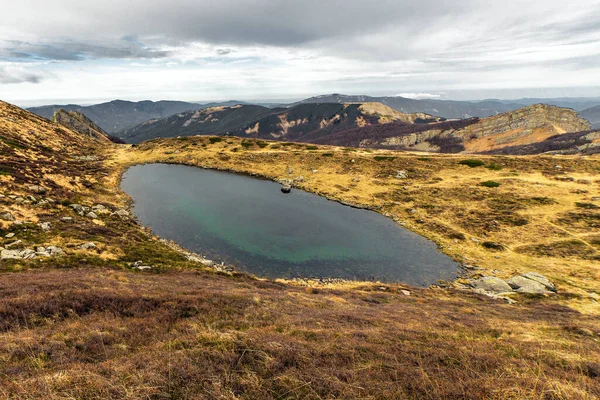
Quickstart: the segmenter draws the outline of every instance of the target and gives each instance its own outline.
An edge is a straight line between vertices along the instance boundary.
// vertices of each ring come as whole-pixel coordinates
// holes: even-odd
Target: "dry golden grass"
[[[496,272],[498,276],[506,278],[518,273],[534,271],[544,274],[558,283],[562,290],[584,296],[590,292],[600,292],[600,245],[595,237],[600,226],[599,211],[579,208],[576,203],[587,202],[600,195],[600,159],[596,157],[569,157],[547,156],[505,157],[477,156],[485,165],[474,168],[459,163],[473,156],[433,155],[323,147],[313,150],[310,146],[295,144],[283,146],[274,142],[268,147],[240,146],[240,139],[231,138],[211,144],[206,136],[168,140],[157,140],[134,147],[120,147],[109,157],[111,168],[120,171],[131,164],[156,162],[179,163],[259,175],[276,180],[304,176],[304,182],[297,183],[301,188],[343,202],[368,207],[393,218],[404,226],[433,240],[449,255],[460,261],[484,268],[486,273]],[[551,247],[557,244],[569,247],[565,254],[551,254],[538,247],[543,245]],[[497,242],[505,246],[506,251],[492,251],[483,246],[483,242]],[[487,188],[480,185],[486,181],[498,181],[500,188]],[[394,178],[398,169],[407,171],[408,179]],[[288,166],[294,172],[287,174]],[[324,153],[334,153],[325,158]]]

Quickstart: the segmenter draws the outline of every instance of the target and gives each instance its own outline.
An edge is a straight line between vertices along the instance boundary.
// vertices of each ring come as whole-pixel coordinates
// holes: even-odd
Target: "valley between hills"
[[[6,103],[0,103],[0,232],[3,236],[0,275],[0,396],[7,398],[290,398],[381,398],[530,398],[591,399],[600,397],[600,234],[600,161],[597,132],[569,110],[534,105],[522,111],[527,117],[500,116],[465,122],[428,121],[419,127],[397,115],[391,122],[329,132],[304,144],[285,137],[235,136],[186,136],[154,139],[137,144],[120,144],[75,113],[53,122]],[[375,282],[262,279],[216,265],[156,236],[136,222],[129,210],[131,199],[118,188],[122,174],[132,164],[171,163],[236,172],[270,179],[350,205],[372,209],[433,241],[464,268],[459,279],[425,288]],[[487,277],[504,281],[533,271],[552,281],[553,291],[538,294],[479,290],[474,282]],[[516,154],[541,153],[549,147],[558,154],[493,155],[510,147]],[[382,136],[370,144],[376,132],[401,129]],[[439,155],[440,150],[458,146],[463,150]],[[330,142],[340,134],[349,142]]]

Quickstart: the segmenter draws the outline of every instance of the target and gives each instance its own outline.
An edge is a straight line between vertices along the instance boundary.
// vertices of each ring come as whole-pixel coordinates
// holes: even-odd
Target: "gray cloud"
[[[42,75],[37,73],[27,72],[20,69],[1,67],[0,65],[0,83],[3,84],[29,83],[39,83],[44,79]]]
[[[104,58],[111,59],[143,59],[164,58],[168,56],[169,52],[151,48],[127,38],[119,41],[100,43],[88,43],[79,41],[54,41],[48,42],[32,43],[15,40],[8,41],[4,43],[4,48],[0,48],[0,59],[43,60],[74,61],[86,59],[100,59]]]
[[[589,71],[600,62],[600,0],[571,0],[567,6],[563,0],[512,0],[505,2],[490,0],[381,0],[375,3],[362,0],[116,0],[91,1],[70,0],[27,0],[3,5],[0,29],[0,60],[24,64],[38,62],[59,61],[56,75],[75,83],[74,72],[85,75],[84,68],[112,76],[118,88],[132,79],[126,74],[134,69],[132,75],[139,76],[144,65],[158,68],[149,80],[165,87],[182,74],[188,79],[197,79],[199,89],[212,88],[229,81],[235,90],[245,90],[252,86],[280,88],[291,77],[297,90],[338,90],[342,82],[362,85],[355,90],[384,88],[392,93],[435,93],[461,87],[512,87],[525,85],[581,85],[582,81],[598,86],[600,80]],[[116,60],[110,63],[111,69],[94,60]],[[117,60],[153,61],[132,64]]]

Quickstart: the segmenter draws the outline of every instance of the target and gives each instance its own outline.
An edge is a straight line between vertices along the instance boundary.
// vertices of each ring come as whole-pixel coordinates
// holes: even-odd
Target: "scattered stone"
[[[102,205],[99,204],[92,207],[92,209],[93,211],[102,212],[106,210],[106,207]]]
[[[139,260],[131,264],[132,268],[136,268],[143,264],[143,261]]]
[[[115,214],[121,217],[128,217],[130,215],[128,211],[124,209],[120,209],[113,214]]]
[[[46,248],[41,246],[40,246],[36,248],[36,252],[41,253],[46,253]]]
[[[36,257],[36,253],[34,250],[30,249],[25,249],[20,252],[20,257],[24,259],[32,259]]]
[[[0,251],[0,259],[20,259],[20,251],[16,250],[5,250],[7,249]]]
[[[400,290],[401,293],[406,296],[410,296],[411,294],[411,292],[407,290]]]
[[[482,268],[467,264],[462,264],[461,267],[466,270],[471,270],[473,271],[478,270],[482,270]]]
[[[155,267],[153,266],[148,266],[142,265],[134,268],[136,268],[136,269],[144,271],[142,270],[149,270]]]
[[[71,217],[61,217],[60,220],[64,222],[73,222],[73,218]]]
[[[8,197],[13,200],[17,198],[17,196],[15,195],[9,195]]]
[[[44,222],[39,224],[40,228],[45,232],[49,232],[51,229],[51,224],[48,222]]]
[[[87,215],[87,217],[94,219],[97,219],[98,217],[98,215],[97,214],[93,212],[89,212]]]
[[[92,242],[88,242],[88,243],[83,244],[79,246],[78,245],[78,249],[84,250],[95,249],[97,248],[96,244]]]
[[[5,196],[1,194],[0,195],[0,199],[6,198],[5,197]]]
[[[281,185],[281,192],[287,194],[291,192],[292,188],[292,186],[290,184],[286,183]]]
[[[79,213],[83,213],[85,210],[85,209],[82,205],[78,204],[70,204],[69,207],[73,208],[75,211]]]
[[[588,295],[591,299],[597,302],[600,301],[600,295],[596,293],[592,292],[589,292]]]
[[[293,169],[292,168],[288,166],[286,170],[286,172],[289,176],[290,175],[293,173]]]
[[[53,204],[57,202],[53,199],[51,198],[50,198],[46,198],[46,200],[48,203],[52,203]]]
[[[310,172],[314,173],[318,173],[318,170],[314,169]]]
[[[518,293],[535,294],[547,294],[552,293],[547,290],[545,286],[538,282],[527,278],[523,276],[515,276],[507,281],[511,288],[515,289]]]
[[[32,185],[28,187],[28,190],[34,193],[41,194],[43,194],[47,192],[47,191],[44,187],[37,185]]]
[[[16,203],[23,203],[25,201],[24,198],[20,197],[17,197],[15,200]]]
[[[522,275],[523,276],[529,279],[537,282],[541,284],[551,291],[556,291],[556,289],[555,285],[551,282],[544,276],[540,274],[533,272],[529,272]]]
[[[7,234],[6,233],[5,238],[11,238],[15,236],[15,233],[11,233],[13,232]]]
[[[305,181],[305,180],[304,176],[300,176],[296,177],[293,181],[295,182],[293,183],[300,183]]]
[[[206,259],[204,259],[200,261],[201,264],[208,267],[214,267],[215,264],[214,261]]]
[[[60,256],[64,255],[64,251],[60,248],[56,246],[48,246],[46,249],[46,250],[50,255],[55,256]]]
[[[37,200],[34,196],[30,195],[26,197],[28,198],[27,199],[33,202],[36,202]]]
[[[468,283],[474,289],[492,293],[507,293],[513,291],[510,285],[503,280],[499,278],[491,276],[485,276],[475,280]]]
[[[22,244],[22,240],[18,240],[16,241],[5,245],[6,249],[7,249],[18,246]]]
[[[595,201],[600,201],[600,197],[592,197],[592,199],[590,200]]]
[[[408,176],[408,174],[406,170],[398,170],[395,176],[396,179],[406,179]]]

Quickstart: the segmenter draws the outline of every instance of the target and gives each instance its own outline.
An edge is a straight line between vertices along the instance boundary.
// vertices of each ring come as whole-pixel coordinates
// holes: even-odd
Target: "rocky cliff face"
[[[409,133],[402,133],[396,136],[389,136],[385,138],[371,138],[365,139],[359,143],[361,147],[373,146],[380,147],[398,147],[417,150],[432,151],[439,151],[439,147],[434,144],[434,139],[447,141],[460,142],[464,148],[464,152],[487,152],[510,146],[519,146],[543,141],[553,136],[573,132],[590,131],[590,123],[578,115],[574,110],[552,106],[537,104],[521,109],[474,121],[466,126],[461,126],[456,128],[439,125],[431,125],[431,129],[421,130]]]
[[[82,113],[75,111],[68,111],[60,109],[53,114],[52,121],[55,123],[62,126],[98,141],[102,141],[106,142],[111,141],[111,136]]]

